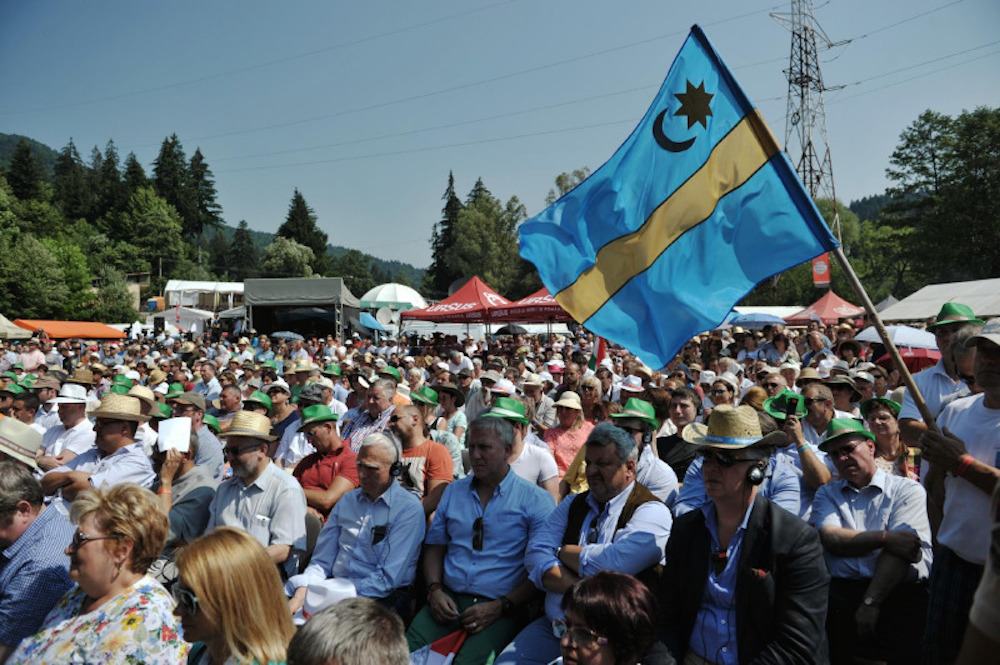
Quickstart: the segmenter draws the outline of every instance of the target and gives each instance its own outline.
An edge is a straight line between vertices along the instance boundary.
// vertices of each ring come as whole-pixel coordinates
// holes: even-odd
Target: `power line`
[[[493,4],[439,18],[358,39],[353,41],[336,44],[322,48],[218,73],[162,85],[93,99],[67,103],[59,105],[14,111],[1,111],[0,115],[14,115],[63,109],[106,102],[176,88],[244,73],[300,59],[311,57],[354,46],[417,29],[463,17],[488,10],[517,1],[518,0],[504,0]]]

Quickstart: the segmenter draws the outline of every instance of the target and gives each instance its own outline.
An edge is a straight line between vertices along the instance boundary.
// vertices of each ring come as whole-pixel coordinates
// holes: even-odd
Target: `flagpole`
[[[881,339],[902,377],[910,396],[920,412],[924,422],[928,429],[935,432],[939,431],[934,418],[911,374],[902,359],[875,307],[839,244],[832,252],[844,270],[847,277],[862,301],[863,306],[868,313]],[[942,349],[942,353],[949,352]]]

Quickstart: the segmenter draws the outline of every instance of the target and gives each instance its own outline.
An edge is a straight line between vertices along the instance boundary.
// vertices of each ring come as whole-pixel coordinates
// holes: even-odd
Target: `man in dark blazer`
[[[762,437],[758,416],[751,407],[716,407],[707,425],[691,424],[684,432],[685,441],[700,446],[699,453],[704,457],[703,476],[710,503],[675,520],[661,580],[660,603],[664,620],[663,640],[676,659],[686,665],[766,663],[829,663],[825,631],[829,578],[817,532],[806,523],[757,494],[772,449],[784,436],[780,431]]]

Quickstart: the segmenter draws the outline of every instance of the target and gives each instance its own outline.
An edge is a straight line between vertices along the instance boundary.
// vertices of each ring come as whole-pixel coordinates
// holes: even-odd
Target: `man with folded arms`
[[[48,429],[43,437],[38,466],[43,472],[66,464],[79,455],[86,452],[94,447],[95,435],[93,426],[86,417],[87,391],[82,385],[66,384],[60,390],[57,396],[47,403],[58,412],[59,423]]]
[[[337,430],[338,415],[325,405],[319,404],[303,408],[301,422],[298,428],[315,450],[296,465],[293,475],[302,487],[306,498],[308,512],[325,521],[333,508],[344,495],[358,486],[358,475],[356,465],[356,456],[340,437]]]

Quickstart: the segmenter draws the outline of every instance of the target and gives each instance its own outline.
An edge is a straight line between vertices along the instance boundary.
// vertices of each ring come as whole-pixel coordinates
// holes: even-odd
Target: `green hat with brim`
[[[151,414],[151,418],[159,420],[173,418],[172,411],[170,406],[164,402],[156,402],[156,406]],[[204,421],[208,423],[209,414],[205,414]],[[217,420],[215,425],[218,425]]]
[[[203,421],[210,430],[218,436],[221,432],[221,427],[217,418],[209,414],[205,414],[203,417]]]
[[[342,376],[342,369],[340,365],[334,364],[329,364],[323,369],[321,373],[328,376],[333,376],[338,377]]]
[[[278,368],[276,363],[272,360],[266,360],[261,363],[261,368],[267,368],[277,370]]]
[[[258,390],[253,392],[250,396],[245,399],[243,403],[251,402],[260,404],[266,407],[269,413],[272,409],[272,402],[269,396]]]
[[[776,395],[767,399],[763,403],[763,410],[777,420],[785,420],[790,401],[796,402],[794,414],[800,418],[804,417],[807,413],[802,396],[788,389],[784,389]]]
[[[883,397],[875,397],[864,401],[860,405],[861,413],[866,420],[870,411],[870,410],[878,406],[883,406],[889,409],[898,417],[901,410],[901,404],[893,400]]]
[[[170,383],[166,395],[165,394],[166,399],[171,399],[175,398],[179,396],[185,392],[183,384],[179,383]]]
[[[13,395],[22,394],[28,392],[24,387],[16,383],[13,383],[4,388],[0,388],[0,392],[4,392],[9,393]]]
[[[610,414],[613,419],[622,419],[633,418],[638,419],[655,428],[659,428],[659,423],[655,417],[655,411],[653,405],[646,401],[636,398],[631,398],[627,400],[622,412]]]
[[[387,366],[379,370],[378,373],[380,375],[387,375],[391,377],[398,383],[402,381],[401,375],[399,371],[396,367],[387,365]]]
[[[960,323],[969,324],[984,325],[985,321],[976,317],[971,307],[960,303],[950,302],[945,302],[937,316],[935,323],[927,326],[927,330],[933,330],[940,326]]]
[[[302,431],[310,425],[321,422],[332,421],[334,422],[338,420],[338,415],[332,411],[328,406],[321,404],[306,407],[302,412],[302,420],[296,431]]]
[[[509,397],[498,397],[495,401],[492,408],[481,416],[483,417],[498,418],[519,422],[526,425],[529,423],[526,415],[525,408],[523,404],[517,400]]]
[[[129,395],[130,388],[123,384],[113,384],[109,390],[112,393],[123,395]]]
[[[112,385],[118,385],[125,386],[126,390],[131,388],[133,385],[133,380],[123,375],[116,375],[112,380]]]
[[[818,446],[821,451],[827,452],[829,445],[846,436],[853,435],[860,435],[874,442],[875,438],[874,434],[869,431],[858,421],[852,418],[833,418],[827,427],[825,439]]]
[[[8,378],[14,380],[12,381],[16,381],[19,379],[18,375],[11,371],[5,371],[1,376],[4,378]]]
[[[412,401],[418,402],[434,406],[439,406],[438,396],[438,392],[428,386],[422,386],[416,390],[412,392],[410,396]]]

